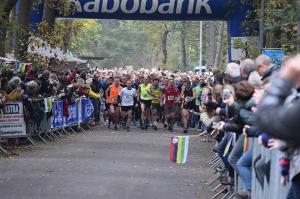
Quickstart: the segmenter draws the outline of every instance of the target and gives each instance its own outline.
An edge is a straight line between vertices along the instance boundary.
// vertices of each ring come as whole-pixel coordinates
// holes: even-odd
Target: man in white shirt
[[[132,84],[131,80],[127,80],[126,85],[126,87],[121,90],[119,94],[121,107],[121,114],[124,122],[124,126],[125,128],[126,115],[127,117],[127,124],[126,128],[128,132],[130,128],[130,124],[132,120],[132,114],[134,106],[136,100],[137,92],[133,87],[132,89]]]

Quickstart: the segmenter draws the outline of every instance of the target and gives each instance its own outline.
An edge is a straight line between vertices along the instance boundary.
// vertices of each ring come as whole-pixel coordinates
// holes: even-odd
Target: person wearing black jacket
[[[286,141],[293,152],[292,154],[290,166],[290,178],[292,182],[292,186],[288,198],[293,199],[300,198],[300,132],[299,134],[300,128],[300,98],[298,97],[287,103],[286,101],[294,88],[300,88],[300,55],[286,60],[283,67],[279,73],[277,78],[273,80],[270,87],[266,92],[265,96],[259,106],[256,116],[256,124],[262,131],[267,132],[273,137]]]

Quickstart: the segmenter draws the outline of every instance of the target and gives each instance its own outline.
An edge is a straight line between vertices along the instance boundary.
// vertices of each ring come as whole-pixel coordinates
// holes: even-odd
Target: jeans
[[[290,189],[289,193],[287,197],[287,199],[299,199],[300,197],[300,174],[298,174],[298,175],[294,177],[292,181],[292,185]]]
[[[225,149],[230,137],[230,133],[226,133],[221,141],[218,145],[218,152],[219,156],[223,162],[225,166],[228,170],[229,174],[230,177],[234,177],[234,173],[233,169],[229,163],[228,160],[228,153],[224,158],[224,153]]]
[[[238,172],[245,185],[246,189],[249,191],[251,190],[252,174],[252,155],[253,157],[252,151],[253,153],[252,149],[249,149],[248,151],[244,153],[240,159],[238,161],[236,167],[237,165]]]
[[[92,101],[94,108],[94,120],[95,122],[99,122],[100,120],[100,100],[93,99]]]
[[[238,171],[236,165],[238,161],[243,154],[244,135],[240,135],[238,139],[233,147],[232,152],[231,150],[230,154],[228,158],[228,161],[230,164],[234,169],[234,170]]]

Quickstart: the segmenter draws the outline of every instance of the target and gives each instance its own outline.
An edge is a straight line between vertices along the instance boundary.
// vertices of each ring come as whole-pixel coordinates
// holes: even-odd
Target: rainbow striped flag
[[[244,153],[248,151],[249,147],[249,139],[246,135],[244,138],[243,149],[243,151]]]
[[[47,97],[49,98],[44,98],[45,110],[46,113],[51,112],[52,112],[52,106],[53,106],[51,97]]]
[[[170,139],[170,161],[179,164],[186,163],[187,159],[188,151],[189,140],[189,136],[172,136]]]
[[[26,73],[30,73],[31,69],[31,64],[29,63],[20,63],[18,67],[18,71],[21,73],[26,74]]]

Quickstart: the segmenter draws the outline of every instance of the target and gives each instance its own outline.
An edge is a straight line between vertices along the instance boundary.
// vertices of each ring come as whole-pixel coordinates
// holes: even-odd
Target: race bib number
[[[186,96],[185,101],[189,101],[192,97],[187,97]]]
[[[146,98],[150,96],[147,94],[143,94],[143,98]]]
[[[132,102],[132,97],[130,96],[125,96],[124,99],[125,102],[128,103]]]
[[[171,101],[175,99],[175,97],[173,96],[168,96],[167,100],[168,98],[168,101]]]
[[[116,98],[112,98],[112,102],[115,103],[119,102],[118,101],[118,99]]]

